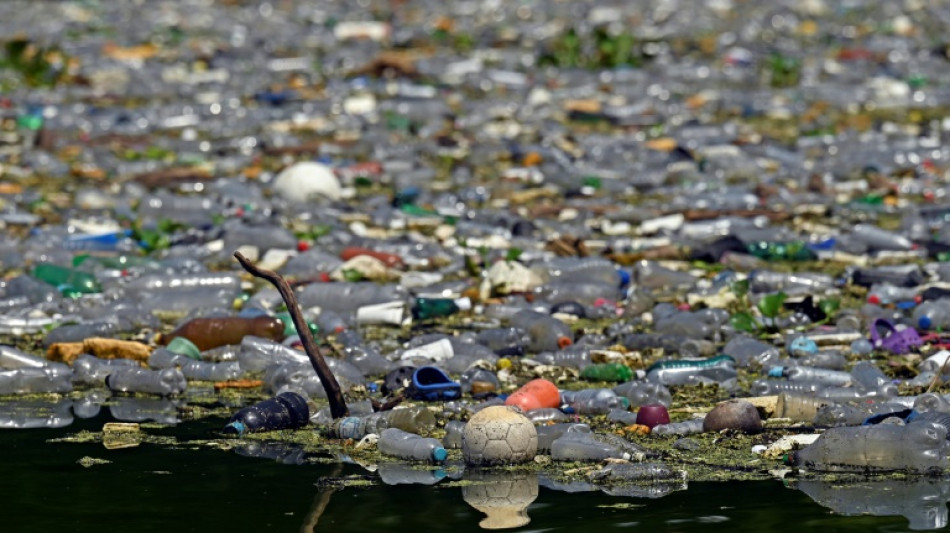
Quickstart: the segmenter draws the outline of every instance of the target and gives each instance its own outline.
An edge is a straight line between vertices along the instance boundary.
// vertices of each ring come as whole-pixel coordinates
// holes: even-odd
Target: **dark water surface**
[[[353,464],[284,464],[272,458],[257,458],[190,444],[186,441],[212,437],[220,421],[187,422],[167,429],[148,429],[148,433],[175,435],[182,444],[165,446],[153,444],[109,451],[99,443],[46,443],[50,439],[84,430],[99,430],[109,417],[99,416],[59,429],[9,430],[0,432],[0,447],[5,453],[0,499],[4,512],[3,531],[137,532],[228,531],[331,531],[335,532],[396,531],[484,531],[481,525],[512,524],[524,519],[517,511],[498,506],[507,498],[525,508],[530,522],[511,531],[603,531],[620,530],[669,531],[905,531],[912,527],[933,529],[946,523],[947,481],[923,481],[913,485],[881,485],[841,487],[809,486],[806,493],[779,482],[689,483],[687,490],[675,490],[659,498],[613,496],[600,491],[570,492],[548,488],[549,482],[523,476],[510,482],[502,480],[484,489],[455,485],[448,478],[435,485],[384,485],[378,475]],[[808,496],[813,493],[826,502],[843,499],[852,511],[899,516],[841,516]],[[332,486],[320,481],[345,476],[373,481],[370,486]],[[85,456],[112,462],[85,467],[77,462]],[[492,510],[492,520],[473,505]]]

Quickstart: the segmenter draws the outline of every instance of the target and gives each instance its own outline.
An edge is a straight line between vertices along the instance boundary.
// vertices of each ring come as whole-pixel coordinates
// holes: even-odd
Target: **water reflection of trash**
[[[67,426],[73,422],[74,418],[71,408],[74,403],[70,400],[49,401],[37,400],[24,400],[4,403],[0,403],[0,428],[8,429],[59,428]]]
[[[472,483],[462,487],[462,494],[464,501],[487,516],[478,524],[485,529],[505,529],[523,526],[531,522],[527,512],[527,507],[537,499],[539,490],[538,475],[531,473],[499,472],[475,470],[466,473],[464,480]]]
[[[270,459],[282,464],[293,465],[300,465],[307,462],[307,455],[302,446],[297,444],[279,442],[257,441],[248,441],[233,449],[238,455],[257,458]]]
[[[174,425],[180,421],[179,410],[184,404],[181,400],[157,397],[146,398],[142,397],[114,397],[109,400],[110,413],[116,420],[130,422],[141,422],[152,421],[162,424]]]
[[[950,498],[950,488],[944,479],[927,477],[902,480],[885,479],[881,480],[841,481],[797,480],[792,486],[803,492],[816,502],[831,509],[835,513],[849,516],[862,515],[885,516],[903,516],[908,519],[910,530],[930,530],[944,528],[948,523],[948,513],[947,502]]]
[[[387,463],[382,463],[378,465],[378,472],[383,483],[387,485],[414,484],[429,485],[433,485],[445,478],[447,474],[442,468],[434,469],[415,467],[407,464]]]
[[[658,463],[613,463],[587,473],[586,477],[589,481],[574,479],[567,481],[561,481],[545,476],[538,477],[541,487],[568,493],[601,491],[609,495],[614,496],[655,499],[667,496],[673,492],[688,489],[685,471],[673,469],[666,465]]]

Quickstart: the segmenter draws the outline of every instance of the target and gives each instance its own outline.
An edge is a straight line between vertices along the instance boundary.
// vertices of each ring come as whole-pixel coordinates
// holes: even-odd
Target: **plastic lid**
[[[932,320],[929,316],[923,315],[918,320],[918,327],[925,329],[929,329],[932,325]]]
[[[467,311],[471,309],[472,305],[471,299],[467,297],[462,297],[454,300],[455,305],[459,308],[460,311]]]
[[[166,347],[171,352],[188,357],[192,359],[200,359],[200,349],[187,338],[178,336],[171,340]]]
[[[625,270],[621,269],[617,270],[620,280],[620,286],[623,287],[628,285],[631,281],[631,274]]]
[[[562,349],[572,345],[573,341],[569,338],[565,336],[562,336],[557,339],[558,346]]]
[[[431,456],[433,460],[439,462],[445,461],[447,457],[447,452],[443,447],[433,448]]]
[[[783,375],[784,367],[779,366],[775,366],[771,368],[770,368],[768,372],[768,376],[771,377],[782,377]]]

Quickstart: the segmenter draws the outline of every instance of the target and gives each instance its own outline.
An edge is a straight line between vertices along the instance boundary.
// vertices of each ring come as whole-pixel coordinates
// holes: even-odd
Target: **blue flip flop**
[[[412,382],[406,390],[407,396],[415,400],[430,401],[441,401],[458,399],[461,395],[461,384],[454,381],[441,369],[435,366],[423,366],[417,368],[412,375]]]

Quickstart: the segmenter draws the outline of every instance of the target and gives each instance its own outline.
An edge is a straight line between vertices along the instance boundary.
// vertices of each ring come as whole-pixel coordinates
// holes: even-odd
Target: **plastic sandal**
[[[427,401],[454,400],[461,396],[461,384],[454,381],[440,368],[433,366],[423,366],[416,369],[412,376],[412,382],[406,390],[407,396],[413,399]]]
[[[915,329],[908,327],[901,330],[897,330],[893,323],[886,319],[878,318],[872,324],[870,330],[871,339],[872,343],[875,348],[882,348],[896,354],[901,354],[910,352],[913,348],[921,345],[922,341]],[[884,338],[880,336],[881,328],[888,333]]]

